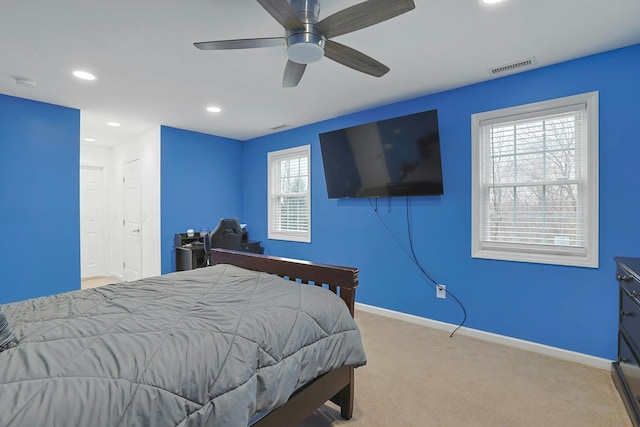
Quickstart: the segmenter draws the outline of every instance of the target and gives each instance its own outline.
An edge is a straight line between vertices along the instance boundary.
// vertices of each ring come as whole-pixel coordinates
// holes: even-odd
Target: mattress
[[[2,306],[13,329],[18,345],[0,354],[0,426],[131,426],[135,425],[172,426],[245,426],[255,414],[268,411],[284,403],[295,390],[317,376],[342,366],[361,366],[367,363],[360,333],[344,302],[334,294],[319,287],[290,282],[273,275],[246,270],[230,265],[219,265],[131,282],[34,299]]]

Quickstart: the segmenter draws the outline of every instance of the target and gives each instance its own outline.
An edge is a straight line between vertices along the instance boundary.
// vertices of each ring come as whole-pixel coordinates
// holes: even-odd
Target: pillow
[[[8,322],[6,315],[0,310],[0,352],[16,345],[15,338],[11,328]]]

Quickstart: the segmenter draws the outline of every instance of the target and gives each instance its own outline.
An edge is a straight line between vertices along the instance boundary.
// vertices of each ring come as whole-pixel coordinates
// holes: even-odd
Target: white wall
[[[161,274],[160,213],[160,127],[158,126],[112,148],[111,165],[112,174],[109,179],[110,194],[109,198],[110,268],[114,276],[122,278],[123,274],[123,188],[124,164],[131,161],[140,160],[141,170],[141,223],[142,277],[156,276]]]
[[[93,146],[87,143],[82,143],[80,146],[80,164],[84,166],[93,166],[102,167],[106,170],[110,165],[111,161],[112,149],[107,147]]]

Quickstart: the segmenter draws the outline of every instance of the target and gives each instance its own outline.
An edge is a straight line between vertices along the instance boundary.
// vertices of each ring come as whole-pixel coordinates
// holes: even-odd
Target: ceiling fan
[[[294,87],[298,85],[308,64],[318,61],[324,56],[352,69],[380,78],[389,71],[388,67],[372,58],[354,49],[329,39],[380,23],[414,9],[415,5],[414,0],[368,0],[345,9],[319,21],[319,0],[256,0],[264,9],[285,28],[285,37],[256,38],[200,42],[194,43],[195,47],[204,50],[242,49],[278,46],[285,46],[288,58],[282,83],[282,87]]]

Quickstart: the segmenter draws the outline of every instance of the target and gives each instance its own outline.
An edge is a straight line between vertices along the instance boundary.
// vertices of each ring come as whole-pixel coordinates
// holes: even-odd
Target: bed
[[[351,419],[354,402],[354,369],[367,363],[359,331],[353,319],[355,291],[358,281],[358,269],[220,249],[211,252],[212,266],[88,290],[76,291],[1,306],[13,329],[17,345],[0,353],[0,426],[40,425],[145,426],[296,426],[329,399],[337,404],[343,417]]]

